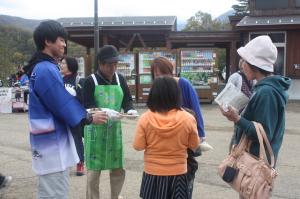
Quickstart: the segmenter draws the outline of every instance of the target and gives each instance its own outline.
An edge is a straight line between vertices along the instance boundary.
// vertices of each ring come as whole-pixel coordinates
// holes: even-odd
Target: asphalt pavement
[[[28,136],[28,122],[26,113],[15,113],[11,114],[0,114],[0,172],[6,175],[10,175],[14,178],[10,187],[0,193],[0,199],[29,199],[36,198],[36,187],[37,179],[31,168],[31,155]],[[228,152],[228,146],[233,130],[232,123],[222,116],[217,106],[213,104],[202,105],[202,113],[204,118],[207,140],[215,149],[205,153],[197,159],[199,163],[199,169],[195,180],[193,196],[194,199],[239,199],[237,193],[224,183],[217,174],[217,166],[224,158]],[[276,180],[274,189],[272,199],[300,199],[300,140],[300,102],[290,102],[287,107],[286,120],[286,130],[283,144],[279,156],[277,164],[277,168],[279,175]],[[139,192],[143,168],[143,152],[136,152],[132,147],[132,143],[136,122],[136,120],[123,119],[123,134],[125,150],[126,180],[122,192],[123,199],[139,199]],[[75,167],[70,170],[71,177],[70,192],[69,198],[74,199],[84,199],[86,190],[86,176],[79,177],[75,176]],[[110,194],[109,179],[108,172],[103,172],[100,184],[100,199],[109,199]],[[139,105],[138,110],[141,114],[145,109]]]

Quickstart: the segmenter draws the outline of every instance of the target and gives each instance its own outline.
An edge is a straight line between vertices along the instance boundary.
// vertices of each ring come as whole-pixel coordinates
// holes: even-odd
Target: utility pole
[[[98,0],[94,0],[94,71],[97,71],[98,65],[97,59],[97,55],[99,47],[99,34],[98,17]]]

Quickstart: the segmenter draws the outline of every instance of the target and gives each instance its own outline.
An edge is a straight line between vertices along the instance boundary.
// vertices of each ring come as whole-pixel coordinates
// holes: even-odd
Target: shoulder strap
[[[117,84],[120,86],[120,82],[119,77],[117,73],[115,73],[116,77]]]
[[[261,124],[257,122],[253,122],[256,127],[257,125],[258,130],[261,135],[263,139],[265,144],[266,144],[267,148],[268,151],[270,156],[271,162],[271,167],[274,167],[275,163],[275,160],[273,151],[269,141],[266,134],[264,129],[262,125],[263,124]]]
[[[92,76],[95,86],[99,85],[98,84],[98,82],[96,78],[95,74],[90,75]]]
[[[265,143],[270,156],[271,162],[270,166],[273,168],[275,164],[273,151],[262,125],[260,123],[252,121],[255,127],[258,139],[260,145],[259,156],[260,159],[264,159],[266,163],[268,163],[268,159],[267,158],[265,149],[264,144]],[[248,138],[247,137],[245,133],[243,133],[239,143],[235,148],[234,153],[237,156],[243,152],[244,151],[248,149],[249,152],[249,146],[250,146],[252,141]]]

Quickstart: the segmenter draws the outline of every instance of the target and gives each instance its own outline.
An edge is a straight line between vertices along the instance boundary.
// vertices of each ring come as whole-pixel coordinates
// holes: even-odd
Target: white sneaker
[[[205,141],[204,141],[200,143],[200,148],[202,152],[208,151],[213,149],[214,148]]]
[[[118,196],[118,199],[124,199],[123,196]]]
[[[0,190],[2,188],[7,188],[10,184],[12,180],[12,177],[10,176],[5,176],[4,180],[0,186]]]

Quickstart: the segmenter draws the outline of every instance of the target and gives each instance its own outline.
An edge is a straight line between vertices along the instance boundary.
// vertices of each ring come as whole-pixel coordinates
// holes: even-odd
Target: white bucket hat
[[[274,66],[273,66],[276,61],[277,57],[277,49],[275,45],[272,42],[269,36],[265,35],[261,36],[259,36],[255,38],[249,42],[243,47],[240,47],[237,51],[240,56],[246,61],[252,65],[253,65],[261,69],[269,72],[273,72],[274,70]]]

